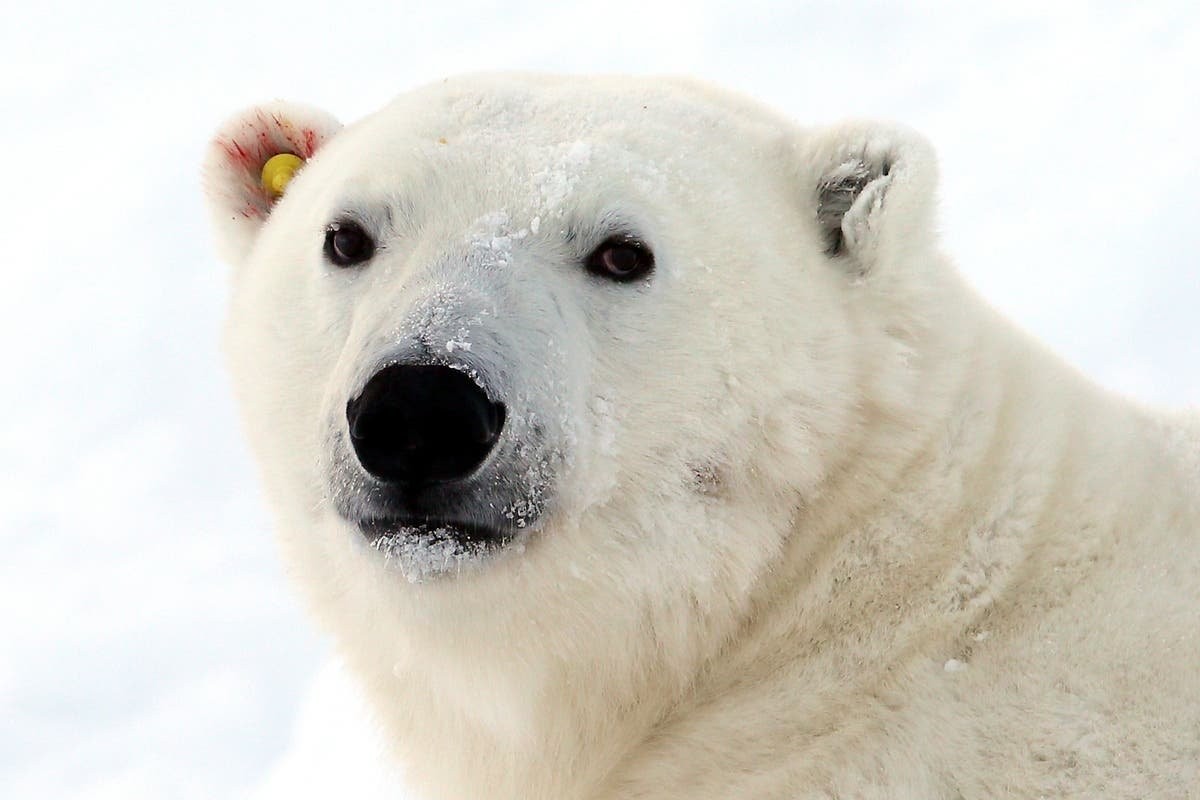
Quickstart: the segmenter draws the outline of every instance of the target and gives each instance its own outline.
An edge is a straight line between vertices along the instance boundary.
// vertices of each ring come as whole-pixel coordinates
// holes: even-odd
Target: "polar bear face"
[[[282,104],[250,110],[225,125],[211,146],[205,177],[219,245],[234,268],[227,345],[243,413],[288,548],[308,585],[357,609],[439,602],[488,616],[516,592],[631,597],[740,596],[779,550],[793,505],[849,457],[863,416],[887,402],[872,392],[918,325],[902,299],[920,285],[902,266],[911,252],[922,250],[931,167],[924,146],[910,134],[863,125],[811,133],[737,98],[681,81],[505,76],[451,80],[407,95],[350,128],[313,109]],[[278,200],[258,184],[264,161],[284,151],[305,161]]]

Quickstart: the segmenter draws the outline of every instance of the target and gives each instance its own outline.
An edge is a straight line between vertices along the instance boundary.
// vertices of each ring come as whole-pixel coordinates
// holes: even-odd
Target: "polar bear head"
[[[251,109],[224,125],[210,147],[204,177],[218,244],[234,271],[226,343],[245,421],[290,558],[320,612],[350,639],[368,640],[393,623],[468,647],[500,635],[511,649],[525,629],[568,648],[621,646],[600,633],[685,616],[710,633],[732,619],[791,534],[792,512],[837,472],[857,468],[872,419],[902,415],[921,394],[910,360],[928,323],[924,298],[938,286],[930,267],[933,161],[923,141],[905,130],[865,123],[807,130],[741,98],[682,80],[505,76],[456,78],[404,95],[379,112],[345,129],[325,112],[283,103]],[[297,156],[301,166],[279,197],[260,183],[264,163],[281,152]],[[674,632],[683,647],[709,637]],[[889,447],[875,440],[876,460]]]

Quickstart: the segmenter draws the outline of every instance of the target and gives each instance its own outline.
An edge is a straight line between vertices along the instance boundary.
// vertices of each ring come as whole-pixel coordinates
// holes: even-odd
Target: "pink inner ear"
[[[218,137],[216,143],[224,153],[228,172],[234,177],[237,184],[237,193],[243,202],[238,212],[244,218],[266,218],[275,200],[261,185],[261,169],[268,159],[280,153],[291,153],[306,160],[310,158],[327,137],[313,127],[299,126],[275,113],[268,114],[260,111],[245,119],[239,129],[231,135]]]

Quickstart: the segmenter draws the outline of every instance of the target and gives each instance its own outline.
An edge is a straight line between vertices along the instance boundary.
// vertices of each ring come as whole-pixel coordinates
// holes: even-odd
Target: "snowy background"
[[[349,121],[374,109],[402,89],[455,72],[489,68],[692,73],[744,90],[811,124],[857,115],[896,118],[923,130],[941,154],[944,244],[987,297],[1102,383],[1151,403],[1200,403],[1200,157],[1200,7],[1193,3],[764,3],[657,5],[646,0],[536,6],[522,2],[287,4],[268,11],[244,3],[54,2],[7,3],[0,38],[0,176],[4,222],[0,315],[6,380],[0,430],[0,798],[401,797],[354,690],[300,610],[279,567],[251,465],[240,439],[215,341],[224,303],[224,269],[210,253],[197,171],[207,136],[226,115],[247,104],[276,97],[313,102]]]

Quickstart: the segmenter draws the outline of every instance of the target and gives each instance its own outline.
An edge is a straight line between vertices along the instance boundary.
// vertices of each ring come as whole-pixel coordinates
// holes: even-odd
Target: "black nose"
[[[352,444],[363,469],[385,482],[410,486],[459,480],[468,476],[483,462],[498,440],[505,420],[505,405],[490,400],[481,388],[463,372],[444,366],[399,364],[386,367],[372,377],[358,396],[350,400],[346,410]]]

